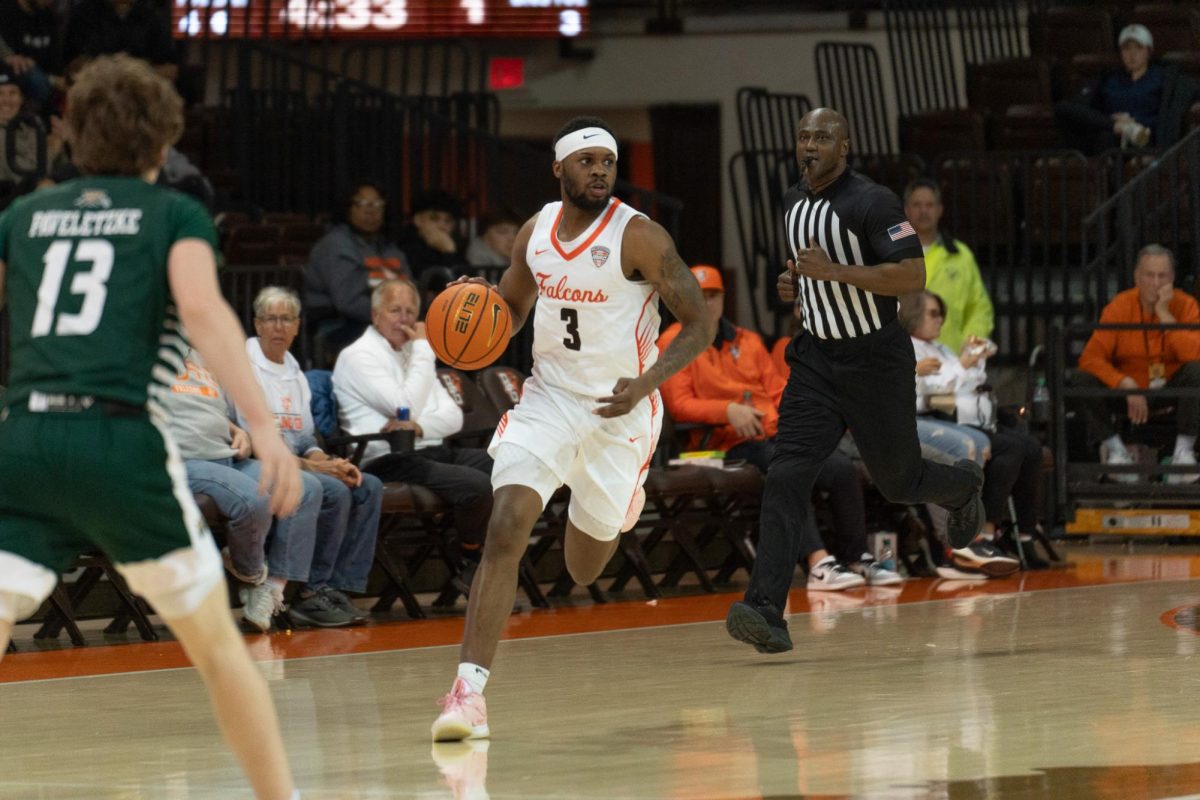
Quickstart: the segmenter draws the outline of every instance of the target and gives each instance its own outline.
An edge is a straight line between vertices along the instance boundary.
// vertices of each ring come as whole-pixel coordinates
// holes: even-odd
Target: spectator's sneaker
[[[1101,459],[1106,465],[1119,466],[1133,465],[1135,460],[1128,450],[1123,447],[1119,448],[1110,448],[1102,443],[1101,448]],[[1108,478],[1112,481],[1129,484],[1136,483],[1140,480],[1141,476],[1137,474],[1123,473],[1109,473]]]
[[[337,608],[343,611],[350,616],[357,622],[364,622],[369,619],[368,613],[357,607],[349,597],[341,591],[330,587],[324,587],[319,591],[326,595],[332,604]]]
[[[1151,138],[1152,133],[1151,129],[1133,120],[1129,120],[1120,127],[1120,133],[1122,146],[1130,145],[1140,148],[1148,145]]]
[[[291,617],[297,622],[317,627],[344,627],[357,624],[355,616],[345,610],[338,607],[325,592],[316,592],[311,595],[296,602],[290,608]]]
[[[238,571],[235,567],[228,547],[222,549],[222,558],[225,569],[235,578],[241,582],[253,586],[257,586],[265,582],[268,576],[268,566],[264,563],[256,574],[245,574]]]
[[[965,547],[952,550],[954,566],[979,570],[991,577],[1007,577],[1020,569],[1020,562],[1015,558],[1004,553],[991,542],[983,540],[978,540]]]
[[[850,569],[864,578],[867,585],[872,586],[888,586],[902,584],[905,578],[897,572],[886,568],[869,553],[864,553],[862,559],[855,563],[850,565]]]
[[[988,580],[988,576],[979,570],[953,565],[943,565],[936,568],[937,577],[950,581],[956,581],[971,582],[984,581]]]
[[[727,615],[726,624],[727,631],[733,638],[753,646],[759,653],[779,653],[791,650],[793,646],[787,629],[787,625],[781,614],[770,605],[756,605],[743,601],[733,603]]]
[[[468,683],[461,678],[456,678],[449,693],[438,701],[444,709],[430,728],[433,742],[451,742],[472,739],[484,739],[491,736],[487,721],[486,703],[482,694],[472,690]]]
[[[1181,450],[1176,452],[1171,459],[1170,463],[1175,466],[1196,466],[1197,462],[1194,451],[1188,450]],[[1184,485],[1194,483],[1200,480],[1200,472],[1188,474],[1170,474],[1165,476],[1165,483],[1172,485]]]
[[[451,584],[465,597],[469,597],[470,589],[479,566],[479,561],[470,557],[465,557],[462,563],[462,569],[458,572],[451,576]]]
[[[947,508],[947,536],[953,549],[968,546],[979,534],[986,520],[986,514],[979,491],[984,481],[984,471],[976,462],[961,458],[954,466],[969,471],[974,481],[974,491],[968,500],[958,508]]]
[[[862,587],[867,583],[863,575],[857,574],[838,562],[834,556],[827,556],[811,568],[807,583],[807,591],[841,591],[846,589]]]
[[[436,742],[432,745],[431,756],[451,791],[454,800],[488,800],[489,796],[486,787],[487,765],[487,754],[490,743],[487,739],[466,741]]]
[[[256,586],[239,589],[239,597],[243,604],[243,619],[265,633],[271,629],[273,615],[284,608],[282,588],[272,583],[264,582]]]

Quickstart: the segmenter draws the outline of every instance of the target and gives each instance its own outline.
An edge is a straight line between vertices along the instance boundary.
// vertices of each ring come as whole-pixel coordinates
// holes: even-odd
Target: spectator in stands
[[[228,571],[248,586],[239,590],[245,620],[264,632],[270,630],[273,615],[284,608],[283,592],[288,580],[307,581],[312,558],[320,496],[305,494],[294,514],[273,524],[266,499],[258,494],[259,462],[251,457],[251,442],[247,433],[229,420],[226,398],[216,381],[194,350],[186,356],[183,369],[164,398],[172,439],[177,443],[184,462],[191,491],[209,496],[227,520],[228,548],[224,558]],[[263,567],[264,543],[270,536],[266,549],[266,574]]]
[[[1088,84],[1075,99],[1058,102],[1055,110],[1059,132],[1067,146],[1093,156],[1115,146],[1145,146],[1168,147],[1182,137],[1188,112],[1198,92],[1195,82],[1172,65],[1163,65],[1152,61],[1154,42],[1150,32],[1144,25],[1132,24],[1121,29],[1118,39],[1119,52],[1123,66]]]
[[[986,358],[995,352],[995,346],[984,340],[969,337],[961,355],[936,342],[946,313],[944,302],[935,294],[924,290],[920,303],[907,303],[902,306],[903,322],[912,339],[916,360],[916,398],[918,414],[928,414],[938,409],[959,426],[974,428],[985,433],[991,445],[992,456],[984,468],[985,478],[982,494],[987,520],[981,533],[970,545],[953,551],[954,564],[998,577],[1008,575],[1020,568],[1020,562],[999,549],[993,541],[999,525],[1009,517],[1008,498],[1012,495],[1017,511],[1015,522],[1020,532],[1034,532],[1037,524],[1036,513],[1041,472],[1041,446],[1037,440],[1017,425],[1000,419],[987,381]],[[934,398],[948,398],[946,405],[936,406]]]
[[[389,454],[387,444],[372,441],[364,454],[363,469],[385,481],[398,481],[426,486],[452,507],[463,556],[477,564],[492,505],[491,473],[493,460],[482,449],[451,447],[444,440],[463,428],[463,413],[436,375],[434,352],[426,339],[425,324],[419,321],[420,297],[415,285],[408,280],[392,279],[379,284],[372,293],[372,326],[340,354],[332,377],[342,428],[354,435],[407,429],[414,431],[416,452]],[[397,419],[398,408],[409,409],[409,420]]]
[[[15,72],[5,64],[0,63],[0,210],[17,197],[34,190],[49,169],[49,165],[62,149],[61,120],[54,118],[55,129],[48,135],[40,118],[25,110],[25,97]],[[8,154],[8,137],[14,137],[15,144],[12,156]]]
[[[1200,427],[1200,397],[1153,398],[1154,391],[1161,388],[1200,387],[1200,330],[1095,330],[1086,344],[1071,382],[1074,386],[1148,390],[1146,395],[1131,395],[1122,399],[1088,398],[1077,400],[1086,422],[1090,446],[1100,445],[1101,459],[1107,464],[1120,465],[1133,464],[1133,459],[1113,422],[1112,414],[1123,411],[1134,426],[1147,423],[1153,410],[1174,405],[1177,434],[1171,463],[1175,465],[1196,465],[1195,446]],[[1171,250],[1152,243],[1139,251],[1134,272],[1135,286],[1116,295],[1101,313],[1101,324],[1200,324],[1200,307],[1192,296],[1174,287],[1175,259]],[[1199,474],[1174,474],[1166,476],[1167,484],[1195,483]],[[1113,475],[1120,482],[1136,482],[1138,475]]]
[[[64,44],[64,57],[68,73],[76,73],[82,64],[99,55],[125,53],[150,63],[156,71],[173,82],[178,75],[178,56],[168,25],[150,0],[83,0],[72,7],[67,23]]]
[[[524,220],[512,209],[501,207],[485,213],[479,220],[479,235],[472,239],[466,251],[466,261],[470,266],[485,268],[504,268],[509,266],[517,233]]]
[[[688,447],[698,449],[701,437],[708,433],[706,448],[724,451],[726,459],[744,459],[766,474],[773,456],[779,415],[778,408],[785,384],[758,334],[736,326],[722,314],[725,296],[721,272],[713,266],[701,265],[691,268],[702,289],[711,316],[717,321],[717,334],[713,344],[659,387],[667,409],[675,421],[713,426],[709,431],[692,431]],[[870,584],[881,585],[900,583],[902,577],[879,564],[867,550],[865,510],[861,482],[852,461],[837,449],[826,460],[817,478],[816,488],[829,493],[837,555],[830,555],[821,543],[813,519],[805,530],[809,574],[808,589],[826,591]],[[658,342],[660,352],[680,333],[681,325],[675,322],[664,331]]]
[[[289,289],[273,286],[262,289],[253,302],[256,336],[247,340],[247,354],[271,411],[275,414],[284,441],[301,461],[306,493],[321,496],[311,569],[306,584],[292,610],[292,616],[317,626],[334,626],[367,619],[345,593],[364,593],[374,556],[382,502],[382,482],[373,475],[363,474],[348,460],[327,455],[316,440],[311,405],[311,393],[307,379],[289,351],[299,331],[301,307],[299,297]]]
[[[987,340],[992,334],[994,321],[992,304],[982,280],[979,267],[971,250],[963,243],[941,229],[940,224],[944,210],[941,191],[936,181],[928,178],[918,178],[908,185],[904,193],[905,214],[917,233],[925,253],[926,275],[926,290],[939,295],[947,307],[945,323],[938,341],[954,352],[960,352],[969,336]]]
[[[418,195],[412,202],[410,224],[403,232],[400,238],[401,247],[408,256],[413,275],[425,299],[431,299],[444,288],[445,284],[459,275],[469,272],[466,268],[467,261],[458,238],[458,225],[462,215],[462,204],[458,198],[446,191],[432,190]]]
[[[39,113],[45,111],[53,88],[65,89],[62,58],[61,23],[55,0],[0,0],[0,59],[16,74],[25,94]]]
[[[339,351],[348,344],[356,340],[372,322],[371,291],[384,280],[394,278],[411,278],[412,272],[405,254],[385,233],[387,200],[380,185],[364,180],[355,184],[336,208],[333,227],[313,246],[305,272],[305,300],[310,324],[316,328],[314,340],[318,367],[327,368],[333,364]]]

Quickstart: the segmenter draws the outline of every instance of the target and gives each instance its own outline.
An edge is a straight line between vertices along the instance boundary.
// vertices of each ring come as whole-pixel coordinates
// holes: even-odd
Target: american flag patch
[[[916,235],[915,230],[910,222],[906,221],[888,229],[887,232],[891,241],[896,241],[906,236],[912,235]]]

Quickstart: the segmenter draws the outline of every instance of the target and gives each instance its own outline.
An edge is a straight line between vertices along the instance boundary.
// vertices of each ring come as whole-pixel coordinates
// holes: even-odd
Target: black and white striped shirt
[[[809,247],[811,240],[823,248],[833,262],[848,265],[870,266],[924,256],[920,241],[904,214],[901,201],[892,191],[847,168],[837,180],[817,195],[810,193],[804,180],[786,190],[784,197],[786,235],[791,252]],[[896,318],[898,305],[897,297],[879,295],[836,281],[820,281],[800,277],[798,299],[803,303],[805,328],[813,335],[822,339],[854,338],[880,329]]]

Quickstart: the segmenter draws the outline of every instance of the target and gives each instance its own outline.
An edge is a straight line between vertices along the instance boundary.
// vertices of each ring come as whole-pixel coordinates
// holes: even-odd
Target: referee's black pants
[[[765,480],[757,554],[745,600],[756,605],[768,603],[783,612],[802,543],[816,535],[805,527],[813,524],[811,496],[818,472],[848,426],[878,490],[890,501],[908,504],[935,503],[955,510],[971,500],[976,490],[975,478],[967,470],[922,459],[916,428],[914,357],[910,336],[894,321],[878,331],[848,340],[820,340],[803,331],[789,345],[785,355],[792,371],[781,401],[775,452]]]

